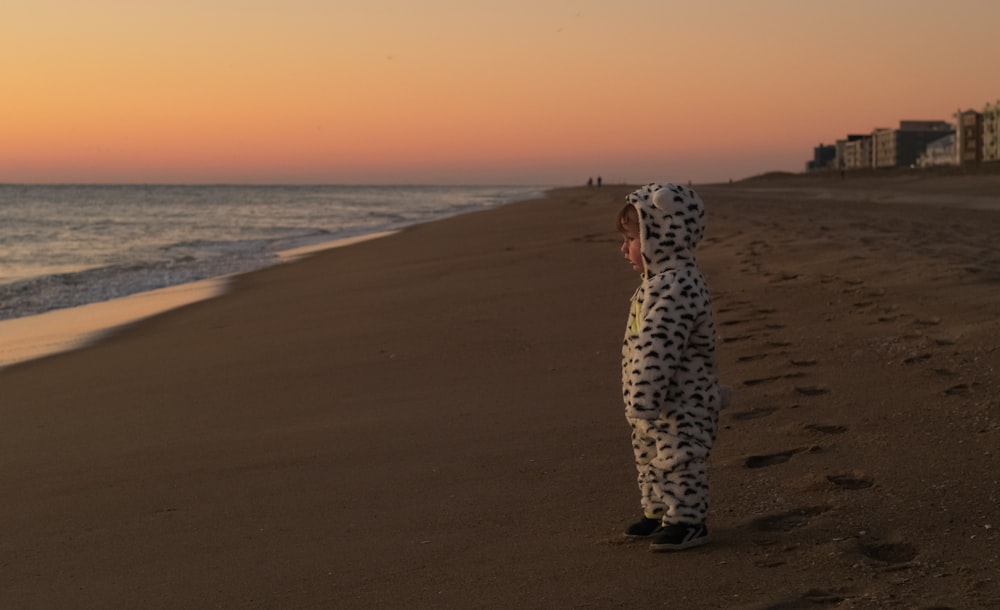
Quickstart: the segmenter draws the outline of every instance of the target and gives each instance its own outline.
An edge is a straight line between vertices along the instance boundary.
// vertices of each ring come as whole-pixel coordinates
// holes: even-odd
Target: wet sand
[[[723,380],[736,390],[713,453],[712,545],[676,554],[654,554],[619,533],[639,512],[628,438],[620,401],[618,349],[635,275],[620,257],[613,223],[627,187],[560,189],[546,199],[443,220],[235,278],[231,292],[139,322],[96,345],[0,370],[0,479],[6,494],[0,509],[0,607],[142,607],[369,608],[373,607],[690,608],[990,608],[1000,606],[1000,399],[997,304],[1000,293],[1000,212],[984,209],[1000,184],[991,175],[856,185],[833,179],[700,187],[709,209],[709,228],[699,256],[715,298]]]
[[[0,321],[0,368],[14,364],[88,345],[125,326],[154,315],[222,294],[226,291],[229,277],[223,276],[134,294],[116,299],[49,311],[36,315]],[[279,252],[278,262],[285,263],[319,251],[353,244],[389,235],[393,231],[387,231],[340,239]]]

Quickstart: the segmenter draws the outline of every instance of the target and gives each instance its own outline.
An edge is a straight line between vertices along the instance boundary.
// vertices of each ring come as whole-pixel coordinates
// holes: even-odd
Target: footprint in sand
[[[847,427],[838,425],[812,424],[803,425],[805,429],[826,434],[841,434],[847,431]]]
[[[732,413],[731,417],[732,419],[742,421],[756,419],[768,416],[779,410],[774,407],[758,407],[753,409]]]
[[[740,335],[738,336],[728,337],[724,337],[722,340],[723,343],[729,343],[748,340],[754,338],[754,335]]]
[[[807,396],[816,396],[823,395],[829,393],[829,389],[819,386],[795,386],[795,392],[802,395]]]
[[[741,324],[745,324],[751,322],[751,320],[741,319],[735,319],[737,320],[732,320],[721,322],[719,326],[733,326]]]
[[[894,306],[887,306],[879,307],[877,311],[871,310],[868,312],[878,315],[877,319],[877,323],[887,324],[888,323],[899,322],[912,315],[904,311],[900,311],[898,306],[892,305]]]
[[[850,490],[858,490],[870,488],[874,485],[873,481],[866,477],[853,474],[835,474],[833,475],[827,475],[826,479],[841,489]]]
[[[882,563],[893,564],[898,564],[907,563],[913,560],[918,554],[917,549],[912,545],[905,543],[889,543],[880,542],[876,543],[864,543],[860,545],[859,549],[862,555],[868,558]]]
[[[749,456],[744,462],[744,467],[753,469],[785,463],[789,461],[793,455],[806,451],[802,448],[798,448],[770,454]]]
[[[783,377],[780,375],[776,376],[772,376],[763,378],[745,380],[741,383],[745,386],[751,387],[762,384],[770,383],[781,379]]]
[[[816,609],[826,607],[835,607],[849,598],[821,589],[810,589],[797,598],[792,598],[782,601],[761,606],[761,610],[793,610]]]
[[[806,373],[798,372],[786,374],[746,380],[742,382],[743,385],[748,387],[770,383],[783,379],[791,379],[804,377]]]
[[[905,364],[913,364],[923,362],[931,358],[931,353],[922,353],[904,359],[903,362]]]
[[[739,362],[747,362],[760,360],[768,357],[768,353],[762,353],[760,354],[754,354],[740,357],[736,360]]]
[[[944,390],[944,394],[950,396],[963,395],[968,393],[971,388],[970,388],[969,384],[958,384]]]
[[[798,279],[801,276],[798,274],[792,274],[784,273],[771,280],[771,283],[775,283],[791,281]]]
[[[751,528],[759,531],[772,532],[786,532],[807,525],[813,518],[830,510],[830,506],[814,506],[793,509],[789,511],[764,516],[753,520],[750,524]]]
[[[800,367],[808,367],[816,365],[819,362],[816,360],[793,360],[795,359],[789,361],[793,366]]]

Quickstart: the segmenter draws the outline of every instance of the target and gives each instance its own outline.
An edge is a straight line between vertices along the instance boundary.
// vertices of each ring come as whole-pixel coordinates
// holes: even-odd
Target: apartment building
[[[957,128],[956,133],[957,137],[956,150],[958,164],[979,163],[983,158],[983,115],[975,110],[959,111],[955,115]]]
[[[901,121],[897,129],[889,129],[883,128],[874,130],[872,134],[873,158],[874,166],[878,168],[915,166],[929,144],[955,131],[952,125],[944,121],[922,121],[906,120]]]
[[[840,170],[962,164],[986,162],[1000,162],[1000,100],[985,104],[982,112],[959,109],[953,116],[955,123],[936,120],[901,120],[897,128],[877,128],[867,134],[851,134],[830,146],[824,145],[814,148],[812,161],[807,162],[807,169],[835,168]]]
[[[952,133],[928,144],[924,152],[918,159],[916,165],[919,167],[928,167],[948,165],[955,165],[957,161],[956,145],[957,137],[955,133]]]
[[[873,156],[873,166],[877,168],[892,167],[896,166],[896,130],[888,128],[877,128],[872,132],[871,137]]]
[[[821,143],[820,145],[814,148],[813,159],[807,162],[806,167],[806,171],[814,171],[824,169],[832,169],[836,166],[837,160],[837,147],[834,145],[826,145]]]
[[[1000,161],[1000,99],[995,103],[987,103],[984,107],[982,114],[982,161]]]
[[[872,134],[863,134],[865,135],[849,136],[855,138],[843,141],[843,169],[856,169],[869,168],[873,166],[872,143]]]
[[[846,147],[848,143],[861,139],[866,136],[859,134],[849,134],[846,138],[837,140],[835,144],[836,151],[835,164],[836,169],[844,170],[848,168]]]
[[[903,167],[912,167],[916,165],[917,161],[924,152],[929,144],[947,135],[954,133],[955,129],[953,125],[945,121],[901,121],[900,126],[896,133],[895,144],[896,148],[895,152],[896,166]]]

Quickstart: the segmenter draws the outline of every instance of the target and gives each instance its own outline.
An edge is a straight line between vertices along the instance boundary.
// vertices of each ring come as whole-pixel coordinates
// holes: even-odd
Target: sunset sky
[[[740,178],[771,170],[800,171],[815,145],[908,120],[952,120],[952,113],[1000,99],[999,3],[994,0],[844,0],[824,3],[799,0],[184,0],[4,0],[0,20],[0,182],[309,183],[575,184],[600,174],[607,182],[663,180],[706,182]]]

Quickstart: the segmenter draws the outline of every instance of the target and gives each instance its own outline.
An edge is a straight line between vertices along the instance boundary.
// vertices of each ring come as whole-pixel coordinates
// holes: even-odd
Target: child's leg
[[[648,464],[646,477],[650,504],[662,507],[664,524],[679,523],[700,524],[705,522],[707,516],[709,496],[707,464],[708,448],[693,439],[679,437],[670,433],[668,422],[655,421],[649,428],[651,437],[655,437],[655,452]]]
[[[661,519],[665,513],[666,507],[660,499],[661,495],[657,490],[660,486],[658,475],[654,470],[651,465],[657,454],[657,438],[653,432],[653,427],[648,420],[638,419],[628,419],[632,429],[631,438],[637,472],[637,479],[644,516],[648,518]]]
[[[674,464],[672,468],[662,473],[662,484],[657,491],[666,507],[665,523],[703,524],[707,518],[709,494],[706,459],[696,458],[685,462]]]

